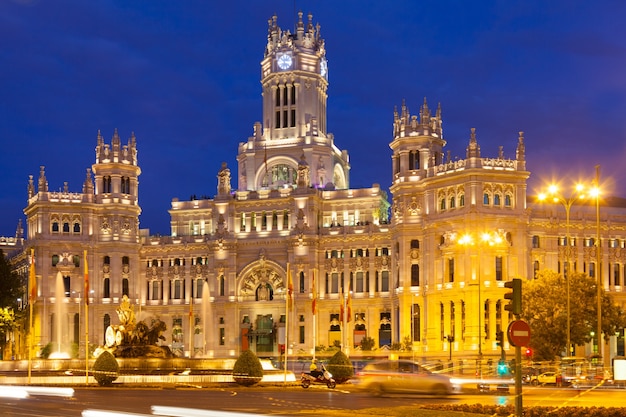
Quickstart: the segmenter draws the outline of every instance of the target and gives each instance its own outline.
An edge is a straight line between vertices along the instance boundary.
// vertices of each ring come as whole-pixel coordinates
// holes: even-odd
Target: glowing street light
[[[597,238],[595,243],[596,245],[596,253],[597,269],[596,267],[597,293],[597,343],[598,355],[603,358],[603,346],[601,343],[602,325],[601,327],[602,315],[601,311],[602,307],[602,296],[603,290],[601,268],[601,247],[600,214],[600,197],[601,191],[599,187],[600,181],[600,165],[596,165],[596,176],[594,181],[594,185],[590,191],[590,195],[595,198],[596,206],[596,226]]]
[[[570,209],[575,202],[586,198],[584,185],[580,183],[575,184],[574,193],[566,197],[561,194],[558,186],[554,184],[549,185],[546,192],[542,192],[538,194],[538,200],[542,202],[546,201],[554,203],[562,204],[565,209],[566,215],[566,240],[565,245],[566,267],[564,267],[564,274],[566,282],[566,313],[567,319],[566,338],[567,356],[571,356],[571,345],[570,290],[570,282],[569,271],[571,264],[570,257],[571,249],[570,226]]]

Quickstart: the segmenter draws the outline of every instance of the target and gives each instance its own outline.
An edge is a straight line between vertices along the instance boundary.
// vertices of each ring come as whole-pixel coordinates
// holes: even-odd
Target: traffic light
[[[497,370],[497,372],[499,376],[503,376],[507,374],[508,372],[508,367],[506,361],[501,359],[501,360],[498,361]]]
[[[531,348],[527,348],[525,354],[527,359],[531,359],[533,353]]]
[[[496,339],[497,347],[503,348],[503,331],[497,331],[496,334]]]
[[[513,278],[512,280],[504,283],[505,288],[511,288],[512,292],[505,293],[504,298],[511,301],[503,308],[508,311],[517,316],[521,315],[522,305],[522,280],[519,278]]]

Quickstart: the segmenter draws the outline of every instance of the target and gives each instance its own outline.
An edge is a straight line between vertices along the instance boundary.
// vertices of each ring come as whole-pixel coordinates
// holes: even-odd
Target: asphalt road
[[[315,386],[305,390],[299,386],[279,387],[256,387],[246,388],[234,385],[214,388],[147,389],[118,387],[108,388],[76,388],[72,398],[41,395],[34,395],[24,399],[0,398],[0,415],[8,417],[81,416],[83,410],[92,409],[151,415],[153,405],[256,414],[260,415],[293,416],[305,411],[308,416],[326,416],[330,410],[352,411],[352,415],[357,417],[359,409],[380,407],[384,408],[431,403],[455,403],[514,404],[514,395],[484,394],[462,394],[439,398],[424,396],[399,396],[393,395],[379,398],[339,386],[334,391],[322,386]],[[589,406],[626,407],[626,397],[624,390],[579,390],[568,388],[546,388],[524,387],[524,406]],[[7,389],[0,386],[0,395]]]

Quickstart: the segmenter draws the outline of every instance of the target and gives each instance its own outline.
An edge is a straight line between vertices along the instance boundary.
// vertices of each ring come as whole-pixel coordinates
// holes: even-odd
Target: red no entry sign
[[[520,320],[515,320],[509,324],[508,329],[508,338],[509,342],[512,346],[517,347],[528,346],[530,343],[530,328],[528,324],[524,321]]]

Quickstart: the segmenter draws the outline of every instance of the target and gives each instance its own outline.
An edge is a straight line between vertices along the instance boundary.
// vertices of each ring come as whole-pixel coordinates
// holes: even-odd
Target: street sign
[[[515,320],[509,324],[507,333],[509,342],[512,346],[517,347],[528,346],[530,343],[530,334],[531,334],[529,325],[525,321],[521,320]]]

